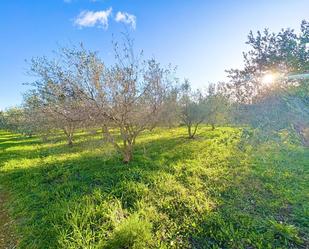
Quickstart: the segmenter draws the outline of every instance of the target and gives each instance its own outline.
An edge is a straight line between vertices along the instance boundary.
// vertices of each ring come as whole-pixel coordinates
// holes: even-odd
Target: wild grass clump
[[[151,223],[144,219],[141,219],[137,214],[133,214],[120,223],[116,228],[110,240],[104,248],[111,249],[126,248],[139,249],[148,248],[149,245],[152,239],[151,228]]]

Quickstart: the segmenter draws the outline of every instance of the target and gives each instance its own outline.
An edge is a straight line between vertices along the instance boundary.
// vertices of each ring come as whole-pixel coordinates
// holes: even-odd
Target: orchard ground
[[[80,132],[76,134],[73,147],[66,146],[64,138],[60,135],[51,136],[47,142],[42,142],[40,137],[27,138],[20,135],[1,131],[0,136],[0,194],[3,206],[0,201],[0,217],[5,217],[7,222],[0,222],[0,231],[15,231],[11,238],[6,237],[6,243],[17,243],[18,248],[32,249],[37,248],[136,248],[309,248],[309,149],[305,148],[281,134],[281,141],[260,143],[255,147],[244,139],[243,130],[239,128],[222,127],[212,131],[210,127],[202,127],[198,132],[196,139],[186,139],[186,128],[158,129],[152,132],[145,132],[138,138],[133,161],[128,164],[123,164],[119,156],[110,145],[105,143],[99,133]]]

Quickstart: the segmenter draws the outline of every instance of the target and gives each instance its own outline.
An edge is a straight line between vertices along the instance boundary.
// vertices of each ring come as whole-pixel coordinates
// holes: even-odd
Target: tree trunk
[[[211,126],[213,132],[215,129],[215,124],[212,123]]]
[[[42,136],[42,140],[43,142],[47,142],[48,140],[48,138],[46,134],[43,134]]]
[[[124,143],[123,156],[123,162],[125,163],[129,163],[133,158],[133,147],[131,143],[128,143],[128,145],[125,141]]]
[[[67,145],[71,147],[72,145],[73,147],[73,135],[71,132],[67,137]]]
[[[102,127],[102,140],[105,142],[107,142],[106,134],[105,129],[106,128]]]
[[[188,125],[188,131],[189,139],[194,139],[196,133],[198,128],[199,124],[196,124],[194,127],[193,133],[192,131],[192,125]]]
[[[68,130],[64,128],[63,130],[67,138],[67,145],[69,146],[73,146],[73,132],[69,131]]]
[[[189,139],[193,139],[194,135],[192,135],[192,128],[191,130],[192,126],[191,124],[186,126],[188,127],[188,133]]]
[[[199,124],[197,123],[194,128],[194,130],[192,134],[192,137],[193,139],[197,131]]]

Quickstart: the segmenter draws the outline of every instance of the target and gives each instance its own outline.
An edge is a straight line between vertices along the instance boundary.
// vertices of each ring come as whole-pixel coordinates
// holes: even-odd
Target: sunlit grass
[[[210,127],[202,127],[196,139],[186,139],[186,128],[162,129],[143,133],[137,142],[133,161],[127,165],[122,164],[121,158],[110,145],[103,142],[100,134],[77,133],[73,148],[66,146],[65,139],[56,135],[43,144],[39,137],[26,138],[21,136],[4,132],[0,132],[0,186],[10,192],[11,202],[6,204],[12,216],[18,222],[17,231],[20,238],[19,248],[191,248],[294,248],[307,246],[308,233],[308,185],[309,151],[296,145],[284,144],[277,145],[270,143],[255,147],[242,141],[241,129],[224,127],[211,131]]]

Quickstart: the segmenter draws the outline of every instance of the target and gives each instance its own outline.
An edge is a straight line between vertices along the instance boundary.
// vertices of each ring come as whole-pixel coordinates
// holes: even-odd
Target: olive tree
[[[180,124],[180,117],[181,107],[179,104],[179,96],[180,92],[177,86],[172,88],[171,89],[167,95],[162,108],[161,114],[159,118],[159,122],[161,126],[170,128],[175,127]]]
[[[212,130],[215,130],[216,125],[227,123],[230,119],[229,117],[230,113],[231,105],[229,100],[228,99],[221,90],[221,84],[219,83],[217,84],[209,84],[206,95],[204,100],[203,107],[205,108],[204,112],[206,113],[204,122],[210,125],[211,125]]]
[[[249,124],[259,128],[265,133],[270,133],[279,129],[294,127],[294,129],[302,138],[304,132],[308,129],[309,125],[307,116],[308,110],[308,92],[304,91],[308,85],[309,51],[308,47],[309,39],[309,23],[303,20],[300,27],[300,32],[296,32],[292,29],[283,29],[277,33],[271,32],[267,29],[261,32],[259,30],[256,34],[249,32],[247,44],[250,46],[249,52],[244,53],[244,67],[240,69],[234,69],[227,71],[230,81],[226,84],[228,93],[232,100],[238,103],[237,108],[236,117],[237,121]],[[267,76],[273,79],[269,82],[264,82]]]
[[[180,102],[181,110],[181,122],[187,126],[188,134],[188,136],[191,140],[195,137],[197,130],[200,124],[203,123],[207,115],[207,112],[205,106],[205,99],[201,92],[197,90],[198,91],[193,91],[188,80],[185,80],[184,84],[181,87],[181,96],[179,102]]]
[[[55,129],[62,129],[67,139],[67,144],[72,147],[73,143],[73,137],[74,131],[78,128],[80,128],[87,118],[85,114],[87,111],[83,101],[80,98],[74,88],[75,80],[80,76],[76,70],[75,71],[74,63],[68,55],[66,49],[63,49],[56,59],[49,59],[45,57],[35,58],[31,60],[30,72],[32,76],[36,77],[36,81],[32,82],[33,89],[28,94],[26,104],[29,114],[36,114],[36,117],[41,116],[48,122],[47,126],[51,126]],[[42,125],[42,122],[38,122],[37,125]],[[37,118],[33,121],[38,121]]]
[[[37,135],[41,135],[43,139],[43,141],[46,141],[47,137],[56,129],[58,128],[54,118],[49,115],[49,113],[44,112],[44,108],[41,104],[39,99],[35,92],[31,91],[30,91],[25,94],[24,95],[23,105],[22,106],[25,118],[25,122],[26,122],[28,127],[32,130],[33,133]]]
[[[264,90],[265,86],[263,82],[264,77],[271,74],[279,76],[281,85],[290,85],[294,81],[289,77],[284,77],[293,74],[297,74],[307,72],[309,68],[309,52],[308,48],[309,38],[309,23],[304,20],[301,24],[300,31],[298,34],[291,28],[283,29],[277,33],[271,32],[267,29],[259,31],[255,34],[251,31],[248,36],[247,44],[248,44],[250,48],[248,52],[243,53],[244,68],[227,70],[230,81],[227,85],[229,89],[230,97],[238,103],[247,104],[254,103],[256,98]]]
[[[39,79],[33,83],[34,89],[40,108],[44,114],[52,119],[55,127],[63,129],[68,139],[68,144],[72,144],[72,138],[74,129],[85,126],[100,126],[106,141],[110,143],[122,154],[124,163],[132,161],[135,142],[139,134],[147,129],[152,129],[159,124],[161,114],[165,106],[166,100],[174,81],[174,70],[170,67],[164,68],[154,59],[143,59],[142,53],[135,55],[133,48],[133,41],[126,36],[122,47],[114,42],[115,63],[109,66],[105,65],[96,52],[87,51],[83,46],[61,49],[56,60],[49,60],[45,57],[32,60],[31,72]]]
[[[87,50],[82,47],[78,49],[74,48],[62,50],[62,56],[70,68],[65,71],[60,69],[62,78],[65,74],[63,87],[56,91],[56,98],[50,107],[52,112],[63,113],[62,110],[65,110],[65,116],[74,126],[74,121],[80,121],[89,126],[101,126],[105,140],[113,145],[121,154],[125,163],[127,163],[132,160],[136,139],[140,133],[148,129],[152,129],[158,125],[160,120],[159,118],[171,85],[174,80],[173,74],[173,70],[169,68],[165,69],[154,59],[143,60],[140,53],[137,57],[134,53],[132,40],[127,39],[122,46],[114,43],[116,63],[108,67],[103,62],[98,56],[98,54]],[[61,92],[65,92],[65,96],[62,95]],[[65,97],[61,100],[57,97]],[[68,103],[63,106],[62,103]]]
[[[1,125],[3,129],[8,130],[15,132],[21,132],[22,128],[21,123],[22,125],[23,116],[23,112],[21,108],[17,107],[12,107],[7,109],[1,113]]]
[[[114,44],[115,52],[115,64],[107,67],[95,53],[88,52],[85,50],[76,51],[72,50],[69,54],[76,62],[77,71],[83,76],[73,82],[73,89],[80,98],[84,105],[90,107],[86,115],[89,120],[102,127],[102,131],[106,141],[112,144],[121,154],[125,163],[129,162],[133,159],[133,155],[136,139],[142,132],[148,129],[152,129],[159,124],[161,112],[163,111],[166,98],[174,81],[173,70],[169,68],[164,68],[154,59],[143,60],[140,53],[137,57],[133,50],[133,43],[131,39],[126,39],[123,45]],[[121,143],[119,143],[119,134],[120,138]]]

